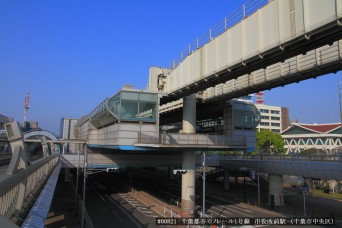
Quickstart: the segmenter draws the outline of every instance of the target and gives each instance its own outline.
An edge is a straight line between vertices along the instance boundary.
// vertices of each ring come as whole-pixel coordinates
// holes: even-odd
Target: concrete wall
[[[132,123],[118,123],[99,129],[90,129],[88,137],[88,144],[112,145],[133,145],[139,143],[140,139],[143,135],[146,137],[150,136],[150,137],[158,139],[159,131],[158,126],[154,124]]]

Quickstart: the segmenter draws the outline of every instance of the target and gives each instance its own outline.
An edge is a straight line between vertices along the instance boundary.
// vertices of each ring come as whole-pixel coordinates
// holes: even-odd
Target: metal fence
[[[192,42],[185,48],[181,51],[179,56],[173,60],[173,61],[168,68],[171,70],[167,73],[169,74],[189,55],[209,42],[223,33],[228,29],[232,27],[238,23],[242,20],[255,12],[260,8],[267,4],[270,0],[249,0],[218,23],[211,28],[206,32],[201,35]]]
[[[138,143],[147,144],[152,144],[175,145],[193,145],[216,146],[246,146],[246,141],[245,136],[230,136],[219,134],[190,134],[174,133],[162,132],[158,134],[151,134],[143,133],[139,132]]]
[[[265,161],[269,160],[274,161],[301,161],[316,162],[314,161],[321,162],[337,162],[341,163],[342,161],[342,155],[307,155],[300,154],[296,155],[224,155],[220,157],[220,159],[233,160],[261,160]]]

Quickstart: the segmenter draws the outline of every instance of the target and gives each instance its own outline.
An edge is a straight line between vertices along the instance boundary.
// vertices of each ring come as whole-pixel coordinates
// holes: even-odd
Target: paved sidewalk
[[[261,208],[256,207],[257,197],[257,191],[255,186],[246,186],[246,203],[242,203],[243,199],[243,191],[242,186],[231,184],[231,191],[224,191],[221,185],[214,183],[206,183],[207,189],[206,187],[207,194],[213,196],[244,205],[245,207],[249,207],[259,211],[267,210],[268,212],[276,217],[302,217],[304,213],[303,195],[295,189],[285,189],[285,201],[286,205],[278,207],[275,207],[272,211],[265,201],[264,196],[261,202]],[[342,203],[341,201],[322,198],[318,197],[306,196],[306,215],[309,217],[335,217],[337,221],[342,221]],[[129,193],[133,197],[143,203],[147,206],[151,206],[155,212],[164,217],[170,217],[170,214],[166,213],[164,214],[165,209],[164,206],[179,214],[181,209],[157,199],[144,192],[139,191],[134,193]]]
[[[291,188],[284,188],[284,201],[285,205],[277,207],[271,210],[267,202],[267,196],[261,196],[261,208],[278,213],[282,216],[293,217],[300,217],[304,216],[304,198],[300,190]],[[338,200],[328,199],[320,197],[315,197],[307,195],[305,196],[306,204],[306,215],[309,217],[335,217],[337,220],[342,221],[342,202]],[[242,184],[237,185],[233,184],[230,185],[230,191],[224,191],[222,185],[215,183],[207,183],[207,193],[233,202],[243,202],[243,188]],[[249,205],[255,207],[257,200],[257,188],[254,186],[246,186],[246,200],[245,202]]]
[[[155,212],[161,217],[171,217],[171,213],[174,215],[180,215],[182,210],[174,205],[171,205],[164,202],[156,198],[145,192],[141,191],[135,191],[133,192],[129,192],[128,194],[143,204],[147,207],[152,209]]]

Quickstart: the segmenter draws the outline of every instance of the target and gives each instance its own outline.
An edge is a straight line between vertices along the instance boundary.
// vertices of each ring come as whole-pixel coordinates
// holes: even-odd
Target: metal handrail
[[[8,152],[4,153],[0,153],[0,161],[7,160],[11,159],[12,155],[12,153],[11,152]]]
[[[301,154],[295,155],[266,155],[262,154],[264,155],[223,155],[219,158],[225,160],[252,160],[273,161],[298,161],[317,162],[335,162],[342,163],[342,155],[305,155]]]
[[[166,72],[169,74],[189,55],[198,49],[202,47],[223,33],[228,29],[234,26],[242,20],[249,16],[265,5],[270,1],[268,0],[249,0],[241,6],[211,28],[206,32],[199,36],[196,40],[192,42],[185,48],[180,52],[180,55],[173,60],[169,67],[170,71]]]
[[[180,133],[160,132],[154,132],[154,136],[146,134],[141,132],[137,132],[138,134],[138,143],[147,144],[154,144],[177,145],[204,145],[211,146],[209,145],[218,146],[230,146],[228,145],[237,146],[246,146],[245,136],[239,135],[241,136],[229,136],[221,134],[195,134],[197,133],[191,134]]]

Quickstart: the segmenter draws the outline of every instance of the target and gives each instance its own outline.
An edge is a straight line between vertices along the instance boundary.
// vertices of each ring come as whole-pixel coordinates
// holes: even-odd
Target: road
[[[149,208],[146,207],[127,194],[127,192],[123,191],[122,178],[121,174],[101,173],[88,176],[86,195],[86,206],[90,217],[95,227],[107,228],[118,227],[125,227],[129,228],[136,227],[156,227],[155,222],[155,218],[159,216]]]
[[[141,169],[136,169],[129,175],[133,178],[128,182],[128,175],[124,173],[103,173],[93,174],[88,176],[86,192],[86,206],[94,226],[103,228],[108,227],[162,227],[156,225],[156,218],[160,216],[155,213],[150,207],[149,209],[127,192],[132,187],[139,190],[143,190],[166,203],[171,203],[176,204],[180,197],[180,183],[176,181],[170,181],[159,173],[155,175],[149,171]],[[263,209],[242,203],[230,201],[223,195],[217,194],[213,194],[213,187],[209,183],[206,196],[206,214],[211,217],[230,218],[247,218],[286,217],[286,215]],[[202,202],[202,198],[196,199],[196,208],[201,211]],[[274,225],[259,225],[254,227],[285,227]],[[243,226],[247,228],[253,226]]]
[[[271,217],[276,218],[290,217],[287,215],[278,213],[238,202],[227,200],[227,194],[218,194],[218,192],[223,192],[222,186],[208,183],[206,197],[206,214],[212,218],[218,217],[226,219],[233,218],[267,218]],[[179,199],[181,194],[180,189],[181,189],[180,182],[168,180],[161,172],[141,170],[141,169],[134,172],[134,182],[139,190],[143,190],[166,202],[171,202],[175,204]],[[196,199],[196,209],[201,211],[202,203],[202,198]],[[259,225],[254,227],[285,227],[282,225]],[[196,192],[202,193],[201,184],[197,183]],[[243,189],[239,189],[237,192],[233,193],[241,196]],[[252,189],[246,189],[247,195]],[[312,225],[309,227],[321,227]]]

